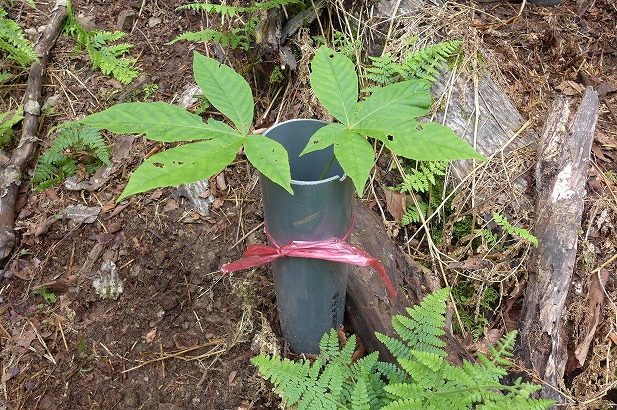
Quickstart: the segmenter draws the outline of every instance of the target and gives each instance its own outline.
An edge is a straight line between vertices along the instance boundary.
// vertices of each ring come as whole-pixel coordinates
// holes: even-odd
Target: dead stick
[[[21,176],[36,146],[42,100],[42,86],[43,74],[49,59],[50,52],[62,28],[67,15],[66,0],[57,0],[49,21],[41,37],[34,48],[38,58],[31,66],[27,83],[24,107],[24,118],[22,128],[22,134],[18,145],[7,164],[0,167],[0,261],[9,256],[15,244],[14,226],[15,222],[15,207],[18,189],[21,182]]]
[[[563,320],[566,300],[575,266],[578,232],[584,207],[585,188],[588,175],[591,147],[598,115],[599,100],[596,92],[589,86],[575,115],[571,120],[570,100],[560,97],[556,99],[549,113],[538,151],[538,162],[536,166],[536,185],[537,191],[536,220],[534,233],[539,243],[533,257],[523,306],[519,324],[520,335],[515,348],[515,355],[525,367],[542,380],[544,385],[540,393],[541,397],[563,403],[567,400],[563,377],[568,356],[567,343]]]

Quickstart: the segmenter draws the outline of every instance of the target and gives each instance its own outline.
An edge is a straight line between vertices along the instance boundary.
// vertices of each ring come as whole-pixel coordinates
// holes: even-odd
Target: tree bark
[[[364,249],[383,264],[398,294],[394,299],[389,299],[385,286],[378,273],[371,268],[351,266],[348,282],[346,307],[348,320],[368,351],[379,351],[381,360],[397,363],[395,359],[385,347],[375,336],[375,331],[391,336],[395,336],[391,321],[393,315],[406,315],[406,308],[419,304],[423,298],[441,287],[439,278],[435,273],[414,261],[399,248],[393,240],[385,234],[381,217],[361,202],[356,202],[354,210],[354,227],[350,242]],[[462,345],[450,334],[446,335],[448,359],[454,364],[460,364],[462,358],[472,360]]]
[[[583,210],[591,147],[598,114],[598,94],[588,87],[576,113],[571,121],[571,99],[559,97],[552,104],[540,142],[535,173],[537,198],[535,232],[539,244],[533,255],[525,297],[519,325],[520,334],[515,350],[516,357],[545,382],[540,394],[544,398],[555,400],[562,404],[566,398],[558,391],[564,388],[563,378],[567,357],[567,338],[563,331],[564,322],[563,317],[566,297],[570,287],[576,258],[578,232]]]
[[[42,98],[42,86],[43,74],[48,61],[50,52],[61,30],[67,14],[66,0],[57,0],[49,21],[41,37],[34,48],[38,58],[31,66],[27,83],[24,107],[24,118],[22,126],[22,134],[18,145],[7,164],[0,166],[0,261],[9,256],[15,244],[14,226],[15,222],[15,207],[18,189],[21,182],[21,175],[29,160],[36,146]]]

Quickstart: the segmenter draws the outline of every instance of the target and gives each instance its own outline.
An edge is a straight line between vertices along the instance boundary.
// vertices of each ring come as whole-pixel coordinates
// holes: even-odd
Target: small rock
[[[195,95],[203,94],[200,88],[198,85],[194,85],[188,84],[184,89],[178,98],[177,104],[181,107],[186,109],[197,103],[198,99]]]
[[[150,17],[148,20],[147,24],[149,28],[153,28],[160,24],[162,20],[161,18],[157,17]]]
[[[202,216],[208,216],[210,204],[214,203],[214,195],[210,194],[208,197],[203,197],[202,194],[209,191],[209,183],[208,179],[203,179],[205,180],[198,181],[188,184],[184,184],[179,186],[172,191],[172,197],[176,198],[181,197],[187,198],[191,204],[193,210]]]
[[[60,212],[61,216],[66,219],[67,218],[71,220],[74,224],[78,225],[84,223],[91,223],[95,222],[97,218],[101,211],[102,207],[98,206],[92,207],[88,207],[84,205],[79,204],[77,205],[70,205]]]
[[[100,269],[94,274],[93,285],[97,294],[104,299],[111,299],[116,300],[123,291],[123,282],[117,272],[115,262],[103,262]]]

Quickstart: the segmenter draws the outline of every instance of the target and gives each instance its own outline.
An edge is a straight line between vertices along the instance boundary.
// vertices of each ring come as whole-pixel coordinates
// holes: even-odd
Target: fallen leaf
[[[164,213],[165,212],[169,212],[178,209],[179,207],[178,202],[173,199],[169,198],[166,202],[163,208]]]
[[[34,237],[38,237],[42,235],[48,231],[49,229],[58,219],[56,216],[51,216],[37,224],[34,229]]]
[[[2,383],[4,383],[9,380],[18,375],[19,375],[20,371],[19,367],[15,366],[11,366],[7,368],[5,373],[3,374],[1,379]]]
[[[406,199],[406,195],[402,193],[397,191],[393,191],[389,189],[384,186],[382,186],[384,193],[386,203],[386,207],[388,211],[397,222],[400,222],[404,215],[407,209]]]
[[[19,346],[25,348],[29,347],[32,342],[33,341],[37,338],[36,333],[34,330],[24,330],[24,331],[18,334],[13,334],[12,338],[14,343]]]
[[[105,213],[115,208],[116,205],[116,201],[112,199],[104,205],[103,206],[101,210],[101,213]]]
[[[152,200],[156,200],[160,198],[162,196],[163,192],[161,189],[155,189],[157,190],[153,191],[149,198]]]
[[[151,344],[154,340],[156,338],[157,328],[155,327],[146,334],[145,339],[147,343]]]
[[[607,269],[603,269],[597,274],[593,274],[588,296],[588,310],[592,317],[586,321],[587,329],[587,333],[582,341],[576,346],[575,355],[581,367],[584,365],[591,344],[594,338],[596,330],[600,320],[602,305],[604,298],[604,287],[608,279],[609,273]]]
[[[51,200],[54,201],[59,201],[60,199],[60,198],[56,193],[54,188],[49,188],[44,191],[45,195]]]
[[[237,381],[235,381],[235,378],[237,374],[237,371],[231,371],[229,375],[228,376],[228,385],[231,387],[233,387],[237,385]]]
[[[220,172],[216,177],[216,184],[217,186],[220,191],[225,191],[227,187],[225,179],[225,174],[222,172]]]
[[[585,89],[583,85],[573,81],[569,80],[563,80],[559,85],[555,87],[557,90],[561,91],[563,95],[570,96],[578,95],[582,93]]]

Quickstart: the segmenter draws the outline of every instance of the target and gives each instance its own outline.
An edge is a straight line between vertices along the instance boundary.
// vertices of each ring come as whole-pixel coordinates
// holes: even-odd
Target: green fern
[[[526,229],[513,226],[510,223],[505,217],[496,212],[492,212],[492,216],[494,221],[509,235],[515,235],[522,239],[527,241],[531,243],[536,247],[538,246],[538,242],[537,238],[533,235]]]
[[[69,2],[69,12],[65,28],[66,33],[75,38],[78,44],[78,48],[84,48],[90,57],[93,69],[100,69],[103,74],[107,76],[111,75],[119,82],[123,84],[127,84],[140,75],[136,64],[138,59],[125,57],[133,46],[128,43],[111,44],[125,37],[125,33],[118,31],[113,32],[93,30],[94,31],[86,31],[74,16]]]
[[[32,61],[37,60],[36,52],[34,50],[29,40],[26,38],[22,29],[15,21],[5,18],[7,16],[7,12],[0,6],[0,50],[8,54],[8,58],[13,60],[19,64],[22,68],[28,67]]]
[[[427,217],[429,209],[438,205],[438,198],[434,195],[430,195],[432,187],[438,183],[438,178],[445,176],[449,162],[445,161],[421,161],[416,163],[415,167],[407,167],[404,169],[403,180],[398,188],[402,193],[409,192],[415,194],[425,194],[426,200],[418,200],[418,206],[409,206],[401,219],[401,225],[404,226],[415,223],[421,222],[421,216]]]
[[[4,148],[12,142],[14,138],[14,134],[13,127],[19,123],[23,118],[23,107],[20,106],[16,111],[12,111],[0,113],[0,148]]]
[[[63,129],[57,136],[49,149],[39,156],[32,180],[36,190],[44,190],[63,180],[68,177],[76,174],[80,163],[84,166],[87,173],[91,174],[95,172],[105,164],[110,166],[110,150],[100,134],[95,128],[80,124],[72,124]]]
[[[223,5],[206,3],[193,3],[178,7],[176,10],[188,9],[210,13],[218,14],[222,16],[234,17],[240,13],[251,13],[259,11],[266,11],[271,9],[280,8],[287,5],[300,3],[302,0],[270,0],[262,3],[254,2],[251,6],[245,7],[240,7]]]
[[[288,5],[301,3],[301,0],[270,0],[260,3],[254,0],[250,6],[243,7],[206,3],[194,3],[181,6],[175,10],[189,10],[202,11],[207,13],[216,14],[222,17],[232,18],[240,14],[248,14],[247,23],[241,27],[233,28],[228,30],[222,31],[207,29],[196,32],[186,32],[181,34],[166,44],[171,45],[181,40],[192,41],[211,41],[224,47],[228,46],[234,49],[240,47],[247,51],[251,48],[251,43],[255,40],[257,23],[258,24],[260,20],[254,17],[254,13],[282,7]]]
[[[166,45],[170,45],[182,40],[194,42],[198,41],[209,42],[211,41],[225,47],[229,46],[234,49],[241,47],[247,51],[250,47],[250,38],[243,29],[234,29],[227,33],[210,29],[206,29],[198,32],[185,32],[166,44]]]
[[[396,82],[399,76],[401,66],[396,63],[390,53],[385,53],[381,56],[368,56],[372,64],[364,69],[366,70],[365,78],[366,78],[382,86],[390,85]]]
[[[434,82],[439,74],[439,69],[443,63],[447,61],[457,54],[460,48],[461,41],[457,40],[453,40],[424,47],[415,51],[407,51],[402,64],[398,63],[389,53],[385,53],[381,56],[373,57],[369,57],[371,61],[371,65],[365,68],[366,73],[364,77],[379,85],[384,86],[403,80],[422,79]]]
[[[540,386],[516,380],[513,385],[502,385],[499,380],[507,374],[503,366],[508,366],[517,332],[508,333],[498,342],[497,347],[489,347],[489,355],[479,354],[478,363],[465,362],[461,367],[453,366],[446,360],[445,345],[441,338],[444,333],[446,301],[449,293],[449,289],[442,289],[425,298],[420,305],[407,309],[407,315],[396,316],[391,320],[398,338],[377,334],[378,338],[397,359],[398,365],[379,362],[377,351],[351,364],[351,359],[355,343],[355,336],[351,337],[342,349],[338,346],[337,333],[333,330],[322,338],[320,355],[312,364],[309,360],[292,361],[278,357],[258,356],[251,360],[265,379],[270,380],[287,405],[302,409],[409,409],[524,409],[548,409],[554,401],[529,398]]]
[[[413,52],[407,52],[404,63],[399,67],[399,72],[403,80],[416,79],[423,79],[434,82],[439,74],[438,70],[442,64],[447,61],[459,52],[460,47],[462,43],[458,40],[451,40],[424,47],[417,51]]]

